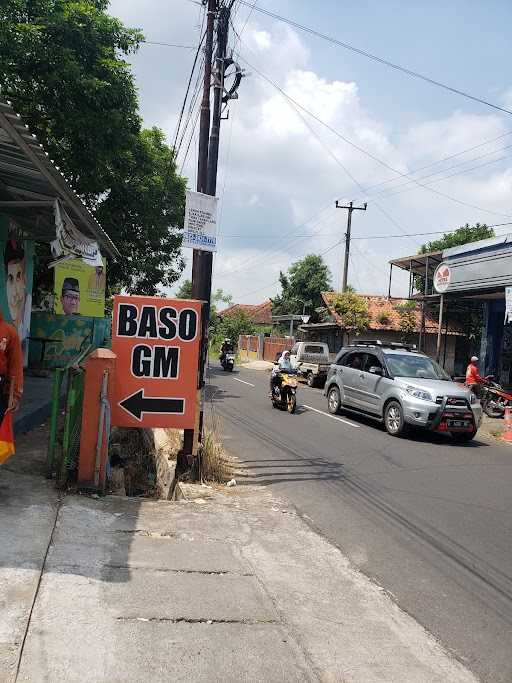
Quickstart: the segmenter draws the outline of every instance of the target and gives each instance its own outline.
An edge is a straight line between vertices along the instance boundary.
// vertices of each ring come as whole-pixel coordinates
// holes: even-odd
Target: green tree
[[[38,135],[45,148],[82,195],[93,200],[110,186],[112,166],[117,164],[120,152],[126,154],[140,129],[136,88],[129,63],[122,58],[136,50],[143,38],[141,31],[126,28],[119,20],[107,15],[108,0],[10,0],[0,4],[0,85],[3,96],[12,100],[16,109]]]
[[[367,300],[353,291],[348,291],[338,294],[332,299],[332,305],[337,314],[341,317],[344,329],[348,332],[353,331],[360,334],[368,329],[371,323],[371,317]]]
[[[191,280],[187,279],[182,282],[182,283],[175,294],[176,298],[183,299],[192,299],[192,284]]]
[[[272,309],[273,315],[295,315],[302,314],[303,310],[312,316],[313,321],[317,318],[317,309],[323,305],[321,293],[331,288],[331,273],[320,255],[311,254],[292,264],[287,273],[280,273],[281,294],[272,299]]]
[[[418,253],[422,254],[434,251],[439,251],[453,247],[463,245],[475,241],[491,238],[495,236],[494,230],[485,224],[476,223],[473,227],[466,223],[465,226],[462,226],[453,232],[444,234],[441,238],[434,240],[423,245]]]
[[[142,131],[133,143],[132,150],[116,173],[108,195],[99,203],[96,213],[99,220],[122,251],[123,258],[110,265],[110,281],[116,289],[124,288],[130,293],[153,295],[158,293],[160,286],[169,287],[177,280],[184,264],[180,256],[181,234],[175,226],[180,224],[183,216],[185,199],[185,180],[176,175],[171,149],[165,142],[163,132],[157,128]]]
[[[402,342],[407,342],[411,340],[411,335],[417,331],[417,319],[416,315],[417,307],[417,302],[412,300],[408,300],[396,306],[395,309],[398,312],[400,321],[399,323],[401,332]]]
[[[220,321],[217,317],[218,323],[213,329],[210,326],[210,335],[211,343],[214,347],[218,347],[226,337],[232,340],[236,343],[240,334],[256,334],[256,326],[246,312],[239,310],[224,316]]]
[[[61,170],[119,247],[123,257],[118,263],[110,263],[107,272],[110,289],[153,295],[160,284],[165,286],[175,281],[183,266],[179,253],[181,238],[178,232],[169,226],[181,226],[184,204],[185,182],[178,177],[162,132],[157,129],[141,130],[136,87],[127,57],[137,49],[144,36],[140,31],[125,27],[120,21],[107,14],[108,0],[11,0],[0,5],[0,89],[27,122]],[[52,273],[47,270],[48,250],[43,247],[38,252],[36,287],[47,289]]]

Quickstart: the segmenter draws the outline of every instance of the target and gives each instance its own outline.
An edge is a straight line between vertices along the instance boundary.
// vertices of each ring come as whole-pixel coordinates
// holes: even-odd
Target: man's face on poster
[[[25,259],[15,260],[7,262],[7,277],[6,286],[8,305],[12,321],[18,326],[23,322],[26,291]]]
[[[62,307],[64,314],[69,315],[78,313],[79,308],[80,304],[80,293],[77,291],[68,289],[68,290],[63,291],[61,299]]]

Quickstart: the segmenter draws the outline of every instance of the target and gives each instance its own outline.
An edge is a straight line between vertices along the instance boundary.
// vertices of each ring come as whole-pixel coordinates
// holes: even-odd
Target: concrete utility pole
[[[205,65],[199,139],[197,191],[214,196],[216,192],[220,126],[222,110],[224,87],[224,78],[227,61],[227,49],[229,26],[229,19],[233,0],[225,4],[222,0],[203,0],[203,4],[207,4],[207,22],[205,50]],[[210,308],[213,255],[210,251],[194,250],[192,272],[192,298],[203,301],[202,334],[198,387],[201,392],[201,402],[204,389],[204,376],[208,345],[208,327]],[[184,454],[194,454],[197,443],[201,438],[203,418],[202,404],[195,430],[186,430],[184,438]],[[217,19],[217,45],[214,75],[214,96],[213,111],[210,110],[210,91],[212,83],[212,69],[213,47],[216,17]]]
[[[345,245],[344,266],[342,280],[342,292],[347,291],[349,259],[350,251],[351,229],[352,214],[354,210],[362,210],[366,211],[367,207],[367,203],[364,203],[363,207],[354,207],[352,200],[348,206],[344,205],[340,205],[338,201],[336,201],[336,208],[348,210],[347,225],[347,231],[345,235]]]

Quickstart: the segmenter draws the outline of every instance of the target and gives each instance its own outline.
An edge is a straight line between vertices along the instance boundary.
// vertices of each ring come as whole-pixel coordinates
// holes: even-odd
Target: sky
[[[507,0],[403,0],[343,2],[336,0],[258,0],[254,10],[236,0],[232,19],[241,41],[232,30],[229,43],[246,74],[239,89],[239,99],[230,103],[228,119],[222,122],[218,185],[219,207],[219,250],[215,257],[213,287],[225,289],[239,303],[260,303],[279,292],[278,273],[309,253],[322,254],[333,275],[333,290],[340,287],[347,213],[335,208],[335,200],[368,204],[367,210],[353,213],[349,282],[362,294],[386,294],[388,289],[389,259],[417,253],[420,245],[438,235],[407,237],[403,234],[452,230],[465,223],[512,224],[512,116],[410,76],[260,13],[263,8],[450,86],[512,110],[509,27],[512,22],[512,4]],[[160,126],[171,144],[196,50],[145,44],[131,57],[145,126]],[[202,7],[192,0],[112,0],[109,11],[129,26],[142,29],[147,41],[197,46],[201,33]],[[197,130],[185,160],[185,143],[178,157],[178,167],[188,179],[189,189],[196,189]],[[406,295],[407,278],[399,273],[394,278],[392,295]],[[190,276],[191,251],[183,250],[187,265],[182,278]],[[265,76],[316,118],[296,107]],[[512,230],[512,225],[495,227],[498,235]]]

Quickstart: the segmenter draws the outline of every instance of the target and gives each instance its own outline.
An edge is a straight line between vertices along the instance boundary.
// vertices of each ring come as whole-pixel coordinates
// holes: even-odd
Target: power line
[[[250,63],[244,57],[240,57],[247,65],[251,69],[276,89],[292,103],[334,134],[337,137],[386,168],[401,177],[405,178],[409,178],[417,185],[435,194],[461,205],[474,209],[495,215],[508,218],[512,218],[511,214],[505,214],[488,209],[483,208],[458,199],[452,196],[423,184],[410,176],[410,174],[404,173],[394,168],[378,157],[361,146],[356,144],[334,128],[307,109],[293,98],[277,84]]]
[[[275,87],[278,91],[294,109],[296,113],[310,132],[317,140],[324,150],[329,154],[336,164],[340,166],[345,173],[358,188],[360,191],[365,192],[364,187],[355,177],[343,163],[324,142],[304,117],[299,108],[303,110],[307,113],[313,116],[310,112],[302,107],[294,100],[290,97],[274,82],[256,69],[257,73]],[[405,230],[401,226],[378,202],[374,202],[377,209],[394,225],[405,234]],[[247,60],[243,59],[248,64]],[[240,43],[241,40],[239,35]]]
[[[201,39],[197,47],[195,55],[192,66],[191,72],[188,80],[185,94],[180,112],[176,129],[175,134],[173,146],[173,157],[175,158],[177,154],[176,147],[177,143],[184,112],[195,70],[197,63],[201,50],[201,48],[206,36],[206,31],[203,31]]]
[[[304,32],[308,33],[333,44],[358,54],[415,78],[417,78],[448,91],[502,112],[512,115],[512,111],[466,92],[431,78],[413,70],[394,63],[388,60],[356,47],[326,34],[260,7],[253,8],[258,12],[289,25]],[[239,0],[241,4],[248,6],[251,4],[246,0]]]
[[[191,50],[196,49],[196,46],[176,44],[164,42],[144,40],[140,42],[143,44],[161,46]]]
[[[275,284],[279,284],[280,280],[279,279],[275,281],[264,286],[249,292],[244,293],[239,295],[239,297],[246,297],[259,292],[267,289],[275,285]],[[319,254],[317,256],[323,256],[331,251],[341,244],[344,240],[339,240],[334,244],[327,249]]]

